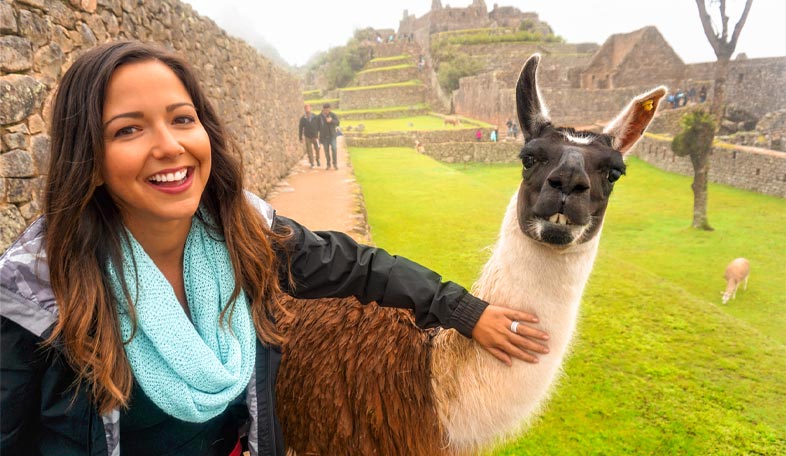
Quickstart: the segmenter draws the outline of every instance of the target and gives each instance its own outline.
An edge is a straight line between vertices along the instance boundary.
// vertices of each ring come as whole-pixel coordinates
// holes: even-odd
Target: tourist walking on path
[[[189,66],[169,51],[136,41],[105,44],[82,54],[63,75],[52,105],[50,161],[46,177],[43,213],[0,258],[0,409],[2,416],[0,454],[114,455],[123,454],[230,455],[285,455],[285,445],[275,411],[275,380],[281,354],[277,347],[282,338],[273,321],[281,292],[301,298],[356,296],[360,301],[412,309],[419,327],[453,327],[508,364],[511,357],[535,363],[548,336],[533,327],[534,315],[490,305],[421,265],[354,242],[342,232],[311,232],[293,220],[280,216],[264,201],[245,190],[236,142],[229,136]],[[520,322],[515,333],[509,329],[515,320]]]
[[[331,104],[325,103],[322,108],[322,112],[318,117],[317,123],[318,127],[319,141],[323,148],[326,159],[326,169],[330,168],[332,163],[334,169],[338,169],[337,164],[337,156],[336,127],[339,126],[340,122],[337,116],[331,112]]]
[[[310,166],[313,168],[315,159],[316,157],[316,165],[320,166],[319,148],[318,139],[318,133],[317,116],[311,112],[311,106],[305,103],[304,108],[305,114],[300,118],[298,130],[298,136],[301,143],[304,143]]]
[[[482,138],[482,131],[481,129],[477,129],[475,134],[476,140],[476,141],[480,142]]]

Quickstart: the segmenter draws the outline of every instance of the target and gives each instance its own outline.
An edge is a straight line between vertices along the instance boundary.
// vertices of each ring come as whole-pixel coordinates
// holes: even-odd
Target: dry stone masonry
[[[709,177],[711,181],[757,192],[786,198],[786,154],[769,150],[736,145],[721,144],[714,147],[710,157],[710,170]],[[693,177],[693,168],[689,157],[678,157],[671,150],[671,140],[646,134],[632,151],[635,155],[660,169]]]
[[[54,91],[58,80],[75,59],[88,49],[106,42],[129,38],[156,42],[180,53],[192,64],[211,100],[237,141],[242,153],[248,188],[263,196],[272,186],[299,158],[300,150],[296,142],[288,139],[302,109],[302,85],[298,79],[274,64],[244,42],[230,37],[210,20],[199,16],[191,7],[176,0],[0,0],[0,136],[2,140],[0,159],[0,250],[4,249],[41,210],[43,184],[49,156],[48,120]]]

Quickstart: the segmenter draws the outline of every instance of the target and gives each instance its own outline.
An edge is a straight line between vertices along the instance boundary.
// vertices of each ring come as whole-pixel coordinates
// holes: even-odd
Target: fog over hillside
[[[403,0],[395,2],[370,2],[366,0],[343,0],[339,2],[320,2],[309,0],[268,1],[250,0],[183,0],[195,8],[201,15],[209,17],[234,36],[257,44],[256,36],[261,37],[278,51],[283,59],[293,65],[303,66],[315,54],[346,43],[355,30],[368,27],[398,29],[404,10],[419,17],[429,12],[431,0]],[[602,44],[610,35],[629,32],[651,25],[655,25],[685,63],[708,62],[716,59],[702,29],[695,2],[690,0],[605,0],[600,2],[579,0],[513,0],[484,2],[489,10],[495,5],[512,6],[526,12],[534,12],[569,43],[589,42]],[[755,0],[737,46],[737,53],[745,53],[749,58],[786,56],[786,3],[782,0]],[[739,17],[742,0],[727,0],[729,26],[732,30]],[[472,0],[441,1],[443,6],[466,7]],[[712,5],[714,15],[718,6]]]

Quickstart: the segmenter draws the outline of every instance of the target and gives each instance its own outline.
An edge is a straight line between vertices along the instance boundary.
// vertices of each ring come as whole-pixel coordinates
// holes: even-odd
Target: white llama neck
[[[436,341],[433,360],[434,385],[438,411],[449,438],[451,447],[460,451],[471,450],[488,444],[496,438],[517,432],[537,411],[558,375],[575,327],[580,300],[597,252],[599,235],[586,243],[560,250],[543,245],[524,235],[519,228],[517,212],[517,199],[515,195],[506,210],[499,239],[473,291],[477,296],[493,304],[535,313],[541,322],[537,326],[549,334],[549,354],[539,356],[540,363],[531,364],[516,360],[510,369],[475,344],[447,333]]]
[[[519,226],[517,212],[517,197],[513,196],[503,220],[500,236],[495,246],[491,257],[484,267],[480,277],[473,287],[473,291],[478,297],[494,304],[535,313],[541,321],[540,325],[550,332],[551,339],[550,346],[560,335],[551,333],[568,328],[572,330],[581,296],[594,262],[599,242],[599,235],[584,244],[576,245],[560,250],[535,241],[523,234]]]

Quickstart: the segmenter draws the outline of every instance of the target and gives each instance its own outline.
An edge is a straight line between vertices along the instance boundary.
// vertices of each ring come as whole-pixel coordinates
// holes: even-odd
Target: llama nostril
[[[559,179],[553,178],[549,178],[548,181],[549,185],[553,188],[559,190],[561,190],[562,186],[561,182]]]

